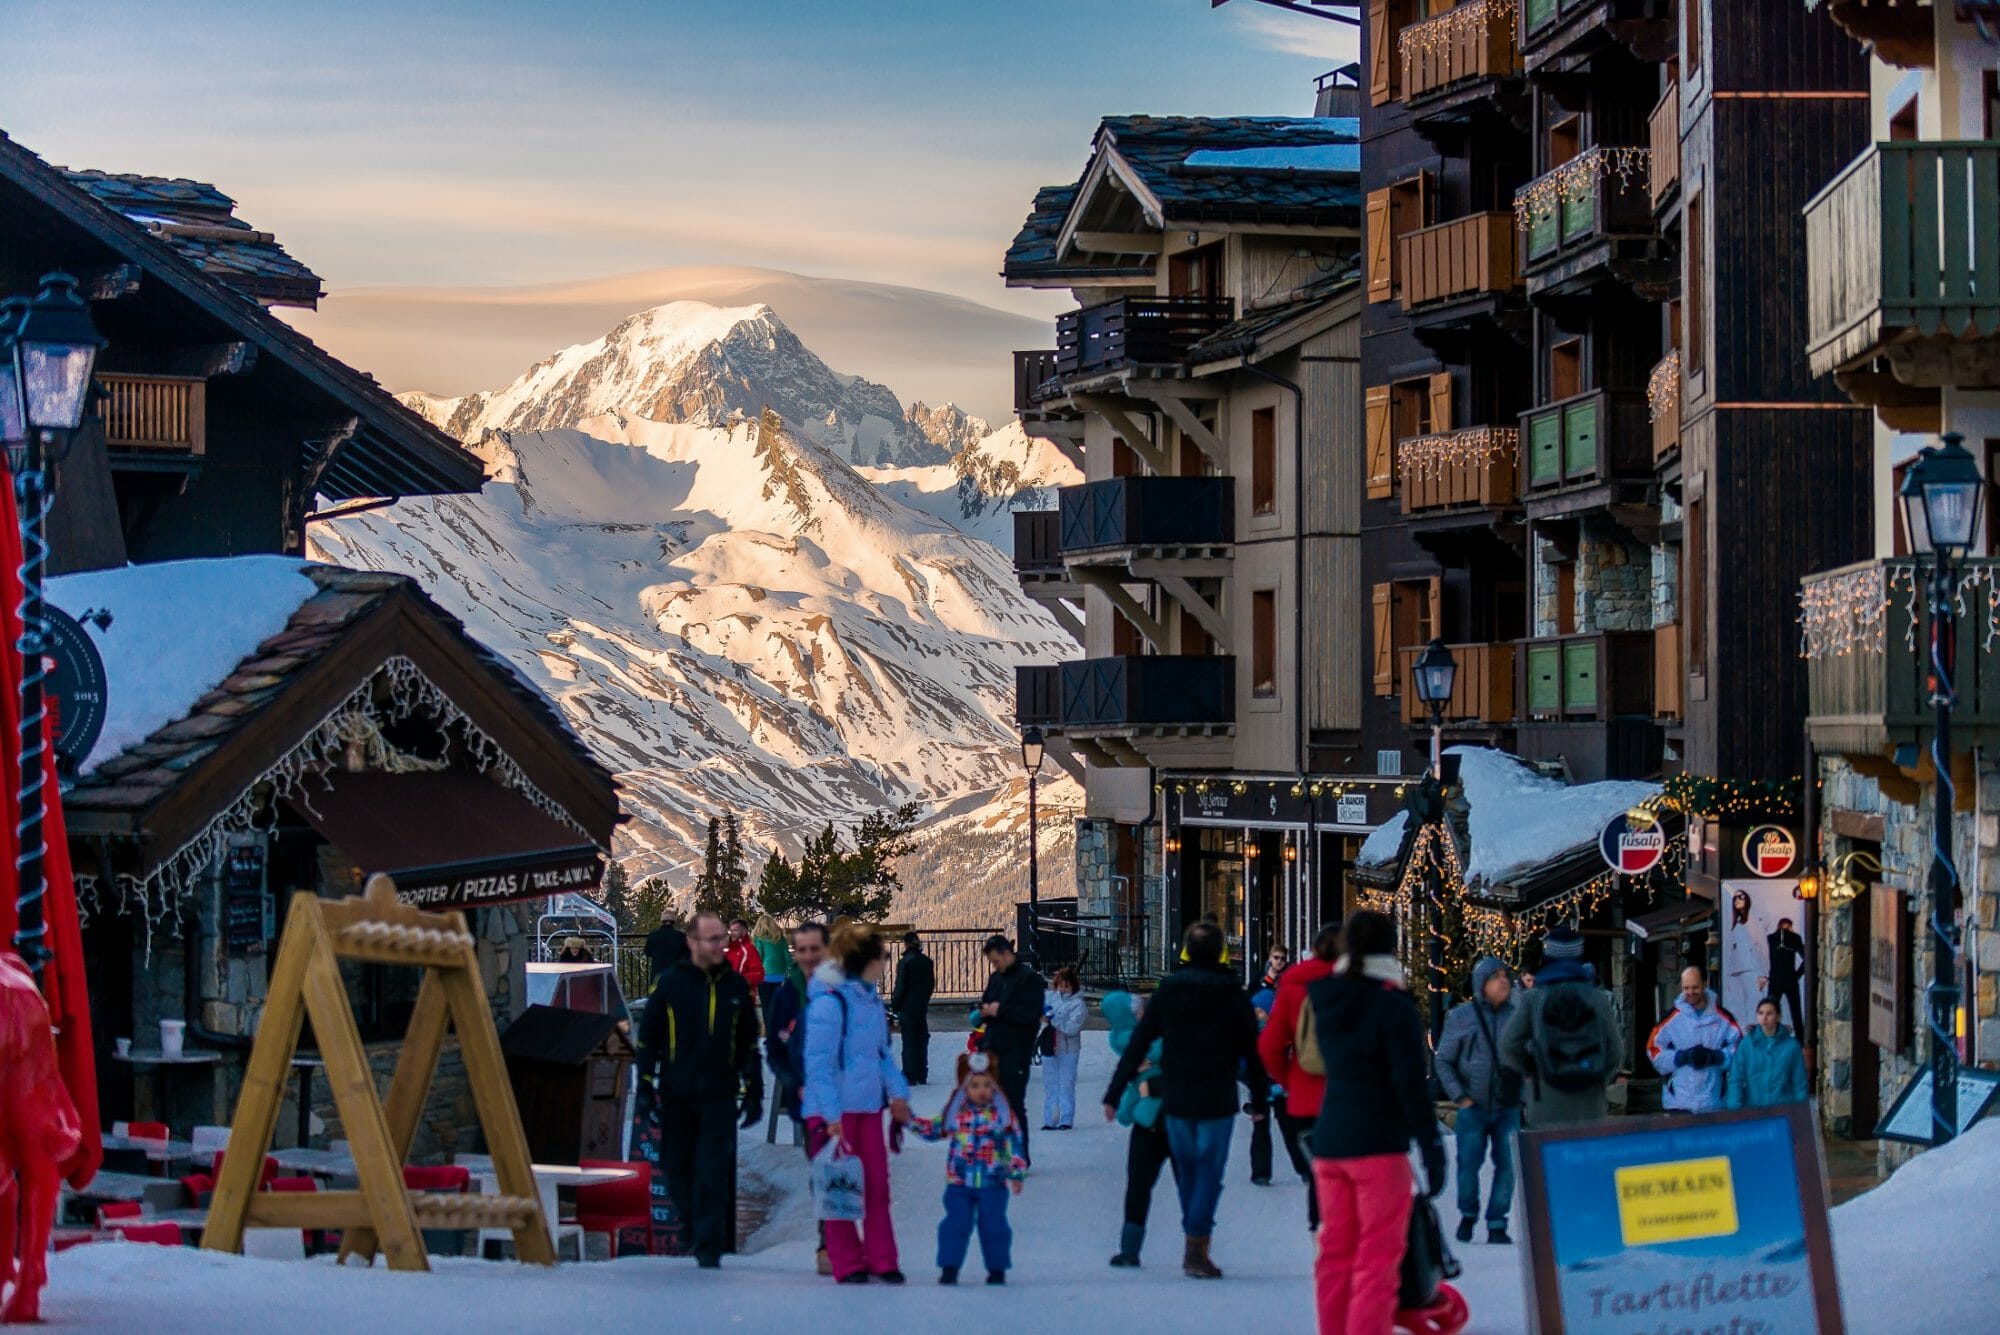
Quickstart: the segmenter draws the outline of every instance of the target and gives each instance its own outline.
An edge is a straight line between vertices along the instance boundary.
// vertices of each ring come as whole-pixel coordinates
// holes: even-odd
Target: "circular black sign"
[[[86,629],[67,613],[52,605],[45,605],[49,628],[45,689],[49,706],[56,716],[53,744],[60,769],[73,774],[87,759],[103,730],[106,715],[107,677],[102,658]]]

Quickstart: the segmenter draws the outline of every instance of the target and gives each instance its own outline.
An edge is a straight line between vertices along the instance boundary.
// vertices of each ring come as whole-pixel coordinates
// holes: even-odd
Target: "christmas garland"
[[[1496,427],[1474,427],[1452,432],[1410,438],[1397,443],[1398,461],[1406,478],[1440,479],[1452,466],[1475,465],[1498,458],[1518,458],[1519,430],[1514,428]]]
[[[1424,21],[1403,28],[1398,38],[1398,52],[1406,73],[1417,57],[1435,55],[1459,46],[1464,41],[1482,36],[1495,24],[1504,24],[1511,38],[1516,10],[1515,0],[1471,0]]]
[[[1653,811],[1666,811],[1709,819],[1745,817],[1783,820],[1798,814],[1804,776],[1794,776],[1785,780],[1748,780],[1682,773],[1665,780],[1660,793],[1646,799],[1639,807]]]
[[[1679,350],[1669,353],[1650,373],[1647,386],[1649,421],[1657,422],[1679,404],[1681,380],[1681,362]]]
[[[1601,178],[1616,178],[1621,191],[1631,188],[1636,177],[1642,180],[1650,167],[1651,148],[1624,146],[1598,146],[1587,150],[1522,187],[1515,195],[1514,206],[1517,227],[1524,231],[1556,214],[1561,207],[1588,199]]]

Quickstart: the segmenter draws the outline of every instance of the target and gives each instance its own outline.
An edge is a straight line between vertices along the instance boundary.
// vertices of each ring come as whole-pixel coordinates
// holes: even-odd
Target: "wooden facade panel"
[[[1357,730],[1363,724],[1363,664],[1361,544],[1358,535],[1308,538],[1304,545],[1304,583],[1301,602],[1310,729]]]
[[[1364,398],[1364,427],[1366,446],[1366,464],[1367,496],[1371,499],[1386,499],[1394,495],[1395,473],[1391,404],[1392,392],[1388,385],[1378,385],[1367,388]]]
[[[1367,467],[1364,412],[1358,361],[1358,322],[1349,321],[1309,343],[1303,351],[1298,379],[1303,393],[1305,444],[1308,460],[1304,481],[1305,529],[1306,533],[1359,534]]]
[[[1862,46],[1830,19],[1826,3],[1811,8],[1802,3],[1745,4],[1738,0],[1680,0],[1684,4],[1700,4],[1707,12],[1707,57],[1714,89],[1788,92],[1863,89],[1868,87],[1868,55]]]

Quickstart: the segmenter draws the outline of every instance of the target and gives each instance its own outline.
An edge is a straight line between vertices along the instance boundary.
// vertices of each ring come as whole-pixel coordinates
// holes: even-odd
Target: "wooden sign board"
[[[1909,1045],[1911,1020],[1909,920],[1903,906],[1903,892],[1879,883],[1870,889],[1870,937],[1868,990],[1870,1043],[1889,1051],[1901,1051]]]

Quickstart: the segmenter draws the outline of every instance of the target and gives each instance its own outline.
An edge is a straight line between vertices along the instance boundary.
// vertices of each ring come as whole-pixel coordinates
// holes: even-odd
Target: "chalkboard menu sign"
[[[236,846],[229,849],[224,863],[222,904],[226,947],[231,953],[262,953],[266,947],[267,937],[265,880],[266,848],[260,843]]]

